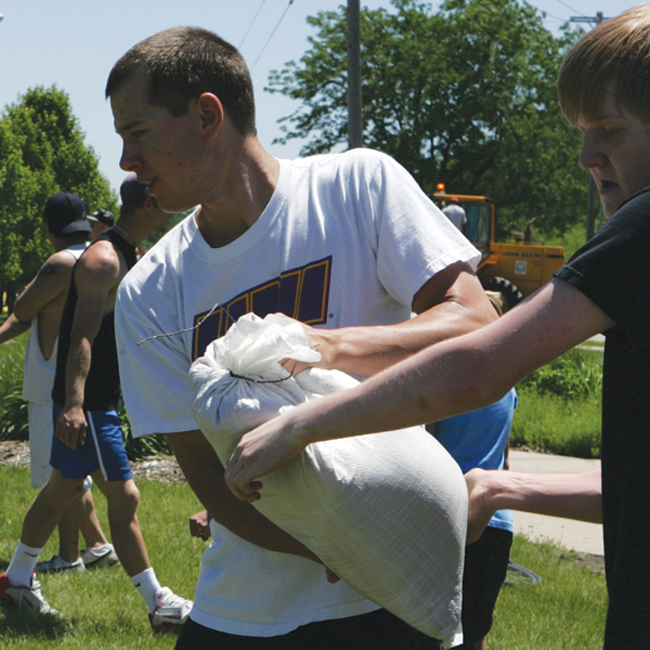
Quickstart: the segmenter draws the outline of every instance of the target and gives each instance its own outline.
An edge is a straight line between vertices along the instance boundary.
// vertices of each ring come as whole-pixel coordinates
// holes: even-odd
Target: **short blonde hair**
[[[605,91],[613,81],[616,102],[644,121],[650,123],[650,3],[644,3],[628,10],[617,17],[604,22],[586,34],[570,49],[561,66],[558,81],[558,92],[561,109],[570,123],[575,124],[580,118],[595,119]]]

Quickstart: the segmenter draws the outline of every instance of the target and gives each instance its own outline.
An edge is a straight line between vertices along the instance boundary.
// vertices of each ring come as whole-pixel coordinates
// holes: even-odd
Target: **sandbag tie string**
[[[292,378],[294,373],[295,368],[298,363],[294,363],[294,365],[289,375],[283,378],[275,379],[264,380],[238,375],[231,371],[230,371],[230,376],[237,379],[242,379],[254,383],[258,384],[273,383],[279,383],[287,380]]]

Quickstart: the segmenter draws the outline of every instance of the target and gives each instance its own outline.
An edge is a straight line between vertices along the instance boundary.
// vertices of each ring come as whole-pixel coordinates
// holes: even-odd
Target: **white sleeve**
[[[150,306],[142,304],[142,294],[131,285],[129,274],[122,283],[118,291],[115,313],[115,326],[122,391],[134,438],[156,433],[170,433],[199,429],[191,413],[191,398],[189,382],[190,361],[184,349],[182,336],[158,338],[138,344],[145,338],[161,332],[160,324],[155,321]],[[173,331],[168,328],[161,331]]]
[[[366,197],[361,197],[360,203],[369,207],[362,216],[377,259],[377,272],[381,283],[393,298],[410,305],[417,291],[434,275],[448,266],[459,261],[468,262],[475,270],[482,255],[443,214],[430,198],[424,193],[409,173],[390,157],[379,154],[379,165],[367,186]]]

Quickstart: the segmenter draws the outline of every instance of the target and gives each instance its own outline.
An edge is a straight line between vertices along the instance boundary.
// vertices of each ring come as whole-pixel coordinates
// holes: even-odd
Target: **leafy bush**
[[[534,389],[541,395],[554,395],[566,400],[600,399],[602,387],[602,356],[599,352],[597,357],[576,347],[529,375],[520,382],[520,386]]]
[[[547,365],[530,374],[518,385],[519,403],[514,419],[511,434],[511,445],[516,446],[526,446],[558,454],[587,458],[600,458],[602,366],[602,352],[573,349]]]
[[[166,438],[163,434],[152,435],[140,438],[133,438],[130,423],[125,408],[122,406],[119,411],[120,418],[124,436],[124,440],[127,453],[129,460],[133,461],[141,459],[151,455],[171,455],[172,451]]]
[[[27,403],[22,399],[23,366],[25,347],[24,343],[19,341],[3,345],[0,349],[0,440],[28,440],[28,424]]]
[[[541,395],[532,388],[518,388],[519,398],[519,405],[515,412],[510,439],[511,445],[517,447],[525,446],[534,449],[541,449],[555,454],[586,458],[600,458],[601,420],[601,410],[600,401],[595,399],[583,400],[566,400],[551,394]]]

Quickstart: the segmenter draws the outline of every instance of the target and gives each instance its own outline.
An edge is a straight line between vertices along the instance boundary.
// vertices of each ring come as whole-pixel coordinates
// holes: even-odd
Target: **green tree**
[[[84,199],[89,212],[101,207],[117,210],[117,199],[108,182],[98,171],[98,160],[92,148],[84,144],[84,135],[72,111],[67,95],[55,87],[47,89],[39,87],[29,90],[13,104],[5,108],[0,118],[0,281],[16,280],[20,285],[27,282],[35,275],[43,261],[53,250],[46,237],[42,220],[43,209],[48,198],[59,191],[70,191]]]
[[[361,30],[365,145],[391,154],[412,173],[425,191],[432,192],[437,182],[444,182],[450,192],[489,195],[497,205],[499,235],[503,237],[512,229],[520,230],[529,219],[536,218],[536,228],[546,234],[561,234],[585,214],[587,177],[577,166],[581,135],[560,115],[555,87],[556,76],[563,55],[579,34],[566,29],[558,39],[542,26],[542,17],[529,5],[512,0],[446,0],[437,13],[415,0],[393,0],[394,11],[363,9]],[[347,142],[347,63],[346,8],[323,12],[307,20],[317,31],[300,63],[289,61],[283,71],[272,71],[267,89],[301,101],[301,107],[281,120],[284,136],[277,141],[284,144],[292,138],[307,138],[302,155],[327,152]]]

